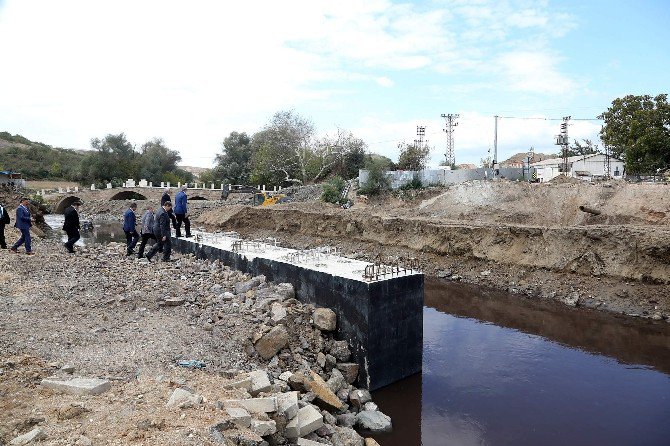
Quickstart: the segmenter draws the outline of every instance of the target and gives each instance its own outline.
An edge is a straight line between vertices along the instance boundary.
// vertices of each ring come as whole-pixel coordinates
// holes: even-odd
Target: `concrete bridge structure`
[[[126,187],[95,190],[78,190],[72,189],[49,194],[44,194],[46,200],[53,204],[53,213],[62,213],[73,201],[80,200],[84,202],[91,200],[104,200],[108,201],[119,200],[147,200],[159,203],[164,191],[165,187],[150,187]],[[222,189],[188,188],[187,193],[189,200],[221,200]],[[178,188],[170,188],[170,194],[173,199],[178,191]]]

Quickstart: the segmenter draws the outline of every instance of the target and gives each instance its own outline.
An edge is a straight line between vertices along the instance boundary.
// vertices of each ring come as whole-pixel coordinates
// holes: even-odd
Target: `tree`
[[[306,180],[314,182],[330,174],[334,174],[339,175],[345,178],[352,178],[358,176],[358,170],[364,167],[366,158],[366,143],[361,139],[356,137],[350,132],[339,128],[335,137],[326,136],[317,142],[312,156],[308,165],[307,172],[308,176]]]
[[[411,145],[404,142],[398,145],[400,152],[398,163],[397,165],[398,169],[405,170],[418,171],[424,169],[428,160],[430,152],[430,147],[416,144]]]
[[[591,139],[583,139],[581,144],[578,140],[574,140],[574,144],[568,147],[567,155],[568,157],[577,156],[584,156],[599,153],[599,149],[598,145],[593,143]],[[562,150],[553,156],[560,159],[563,155]]]
[[[163,173],[175,171],[178,162],[181,161],[181,157],[177,151],[167,148],[161,138],[155,138],[142,145],[139,157],[140,171],[140,177],[157,184],[163,181]]]
[[[670,105],[667,100],[667,94],[660,94],[655,97],[648,95],[628,95],[622,98],[615,99],[612,104],[599,118],[604,120],[604,124],[600,132],[601,139],[606,146],[611,149],[612,155],[625,161],[627,171],[631,173],[649,173],[670,167]]]
[[[313,155],[312,141],[314,132],[314,125],[308,119],[304,118],[292,111],[280,111],[275,114],[268,125],[262,130],[253,135],[251,143],[252,149],[252,181],[261,184],[304,184],[307,177],[307,167]]]
[[[134,149],[133,145],[128,142],[124,133],[116,134],[108,134],[104,139],[93,138],[91,141],[91,147],[96,150],[90,154],[83,160],[82,165],[83,177],[89,181],[104,180],[135,178],[140,166],[138,162],[138,154]]]
[[[233,131],[229,136],[225,138],[222,144],[222,153],[216,155],[216,165],[213,172],[214,177],[221,179],[222,182],[232,184],[249,184],[251,175],[251,161],[252,155],[251,144],[251,140],[246,133]]]
[[[386,175],[386,170],[389,166],[387,158],[371,156],[368,160],[365,167],[368,172],[368,178],[365,183],[360,185],[359,193],[367,195],[375,195],[387,190],[390,189],[390,180]]]

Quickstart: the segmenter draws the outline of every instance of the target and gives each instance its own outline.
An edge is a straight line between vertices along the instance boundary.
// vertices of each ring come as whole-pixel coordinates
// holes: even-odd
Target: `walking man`
[[[63,244],[69,253],[74,253],[74,245],[80,238],[80,230],[79,207],[82,203],[77,200],[70,205],[64,212],[65,221],[64,219],[63,229],[66,233],[68,237],[67,242]]]
[[[190,220],[188,219],[187,198],[186,191],[188,186],[183,185],[180,191],[175,198],[176,203],[174,208],[174,212],[176,216],[177,223],[176,230],[176,237],[181,237],[181,226],[183,222],[185,226],[185,237],[192,237],[190,230]]]
[[[132,255],[134,249],[139,239],[139,235],[136,230],[136,217],[135,212],[137,208],[137,204],[133,201],[129,206],[124,215],[124,224],[123,229],[126,236],[127,246],[127,256]]]
[[[33,255],[31,244],[30,228],[32,225],[32,218],[28,207],[29,203],[29,199],[25,197],[20,199],[20,204],[16,211],[16,219],[15,226],[21,233],[21,237],[17,241],[10,249],[11,252],[16,253],[18,247],[25,243],[26,255]]]
[[[143,215],[141,221],[141,240],[138,251],[138,259],[144,258],[144,251],[147,243],[149,239],[157,240],[153,233],[154,221],[154,214],[153,207],[149,206]]]
[[[156,238],[156,242],[146,254],[146,259],[149,261],[159,250],[163,249],[163,262],[170,262],[171,246],[171,237],[169,212],[172,208],[172,204],[168,201],[161,206],[156,213],[154,219],[153,233]]]
[[[161,207],[163,206],[165,202],[172,202],[171,198],[169,194],[170,190],[169,188],[165,188],[164,193],[161,198],[161,204],[160,202]],[[172,209],[171,208],[169,215],[170,218],[172,222],[172,226],[176,229],[177,229],[177,223],[175,215]]]
[[[6,208],[0,203],[0,249],[7,249],[7,246],[5,236],[5,225],[10,223],[11,221],[9,214]]]

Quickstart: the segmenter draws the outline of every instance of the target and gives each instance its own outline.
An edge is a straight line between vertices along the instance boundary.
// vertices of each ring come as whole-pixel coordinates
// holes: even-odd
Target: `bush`
[[[401,190],[414,190],[423,189],[423,185],[418,175],[415,175],[412,180],[408,183],[400,187]]]
[[[323,187],[322,200],[326,202],[340,205],[345,203],[347,199],[342,197],[342,192],[346,186],[346,182],[339,176],[335,176],[326,182]]]
[[[390,189],[390,179],[385,175],[386,162],[375,160],[370,160],[366,166],[369,173],[367,182],[362,184],[358,192],[359,194],[368,195],[376,195],[382,192]]]

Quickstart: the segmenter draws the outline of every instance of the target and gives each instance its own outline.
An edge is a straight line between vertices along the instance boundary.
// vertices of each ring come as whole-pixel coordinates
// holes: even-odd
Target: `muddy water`
[[[670,323],[651,323],[619,318],[593,311],[571,309],[551,303],[537,303],[500,293],[429,279],[425,285],[423,373],[375,392],[374,401],[395,420],[394,433],[377,437],[383,446],[408,445],[440,446],[445,445],[670,445]]]
[[[101,243],[105,244],[111,242],[120,242],[125,243],[125,235],[123,231],[123,222],[105,222],[101,223],[95,223],[92,231],[81,231],[81,238],[74,246],[83,246],[94,243]],[[64,218],[62,214],[45,215],[45,221],[53,230],[51,235],[59,239],[63,242],[67,241],[67,237],[62,229]]]

